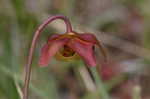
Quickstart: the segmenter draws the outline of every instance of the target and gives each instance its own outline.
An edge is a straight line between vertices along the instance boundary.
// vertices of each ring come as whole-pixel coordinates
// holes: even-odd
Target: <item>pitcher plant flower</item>
[[[41,54],[39,60],[39,65],[44,67],[48,65],[50,60],[54,56],[58,57],[58,60],[60,56],[62,60],[63,59],[67,60],[71,59],[74,59],[75,57],[79,57],[85,61],[83,62],[89,66],[94,67],[96,66],[96,61],[94,49],[95,46],[98,46],[104,57],[106,60],[106,54],[101,44],[93,34],[87,33],[78,33],[72,30],[72,27],[69,20],[65,16],[59,15],[55,16],[50,17],[39,26],[34,35],[33,38],[30,49],[27,64],[25,70],[25,80],[23,92],[23,99],[28,99],[28,93],[30,78],[31,70],[31,66],[33,57],[33,53],[37,42],[40,36],[40,35],[46,26],[51,22],[57,19],[60,19],[64,21],[66,25],[66,32],[63,34],[55,34],[49,37],[48,38],[47,43],[43,46],[41,50]]]

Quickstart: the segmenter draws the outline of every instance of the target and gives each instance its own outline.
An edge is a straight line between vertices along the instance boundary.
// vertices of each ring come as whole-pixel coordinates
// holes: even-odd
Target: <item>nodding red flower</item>
[[[72,59],[76,57],[76,56],[80,56],[84,61],[87,65],[92,66],[96,66],[96,61],[94,53],[94,46],[97,45],[100,49],[104,57],[106,57],[105,51],[103,49],[101,45],[94,35],[89,33],[86,33],[80,34],[72,30],[72,27],[68,19],[64,16],[58,15],[59,16],[54,16],[47,19],[44,23],[39,26],[34,35],[31,46],[26,67],[25,83],[23,93],[23,99],[28,99],[28,92],[30,77],[31,71],[31,67],[33,56],[34,49],[41,32],[48,24],[54,20],[59,19],[63,20],[65,22],[66,26],[66,33],[62,34],[55,34],[48,38],[48,42],[44,45],[41,51],[41,55],[40,57],[39,64],[42,66],[47,66],[49,62],[54,55],[63,57],[63,59]]]
[[[95,45],[99,45],[98,41],[95,36],[89,33],[85,33],[81,34],[74,32],[68,32],[70,33],[60,34],[55,34],[52,36],[48,38],[48,42],[44,45],[41,51],[41,55],[40,57],[39,64],[42,66],[47,66],[52,57],[52,56],[56,55],[56,58],[59,55],[61,59],[72,59],[76,57],[76,56],[80,56],[85,62],[87,65],[92,66],[96,66],[96,61],[94,53],[94,47]],[[102,48],[101,50],[103,51]]]

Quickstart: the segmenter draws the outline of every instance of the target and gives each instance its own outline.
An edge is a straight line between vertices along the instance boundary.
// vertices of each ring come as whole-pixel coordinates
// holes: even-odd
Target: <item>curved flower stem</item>
[[[97,85],[98,90],[100,95],[100,99],[110,99],[110,98],[107,91],[106,90],[104,85],[99,75],[98,74],[96,67],[91,67],[90,69],[95,80],[95,82]]]
[[[25,77],[25,81],[23,91],[23,99],[28,99],[28,92],[30,79],[31,71],[31,66],[33,57],[33,53],[38,39],[40,34],[47,25],[54,20],[59,19],[63,20],[65,22],[66,26],[66,33],[72,32],[72,27],[69,20],[64,16],[60,15],[56,15],[58,16],[54,16],[50,17],[39,26],[34,35],[31,46],[29,52],[29,54],[26,67],[25,68],[25,74],[26,72]]]

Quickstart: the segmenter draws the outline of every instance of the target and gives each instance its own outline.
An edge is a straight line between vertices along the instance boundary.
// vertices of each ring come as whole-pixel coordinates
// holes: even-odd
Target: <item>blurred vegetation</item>
[[[150,59],[145,57],[150,55],[150,43],[149,45],[150,39],[150,11],[149,13],[150,5],[150,0],[82,0],[37,0],[39,1],[31,0],[0,0],[0,99],[19,99],[22,95],[21,91],[23,86],[24,74],[24,67],[27,61],[27,57],[32,38],[34,32],[42,21],[48,17],[47,15],[52,15],[61,14],[67,16],[71,21],[75,29],[80,30],[87,32],[87,30],[81,27],[86,27],[99,32],[94,34],[99,38],[105,39],[102,37],[103,34],[112,35],[129,43],[146,49],[147,53],[148,54],[144,54],[145,50],[143,50],[143,57],[139,57],[138,54],[141,50],[135,48],[136,53],[128,53],[131,48],[126,48],[122,51],[119,46],[124,46],[124,43],[120,42],[116,42],[108,38],[107,37],[104,43],[105,46],[108,50],[110,59],[108,64],[104,64],[98,61],[101,65],[100,74],[103,80],[106,84],[106,88],[110,86],[109,93],[112,97],[118,97],[118,99],[132,99],[132,90],[129,90],[137,86],[141,87],[141,93],[142,99],[150,99],[150,78],[149,67]],[[37,63],[38,63],[40,49],[47,39],[47,36],[60,31],[61,26],[53,24],[45,30],[39,41],[35,52],[32,73],[30,88],[30,99],[97,99],[97,93],[86,86],[87,81],[84,81],[81,71],[85,65],[81,62],[70,63],[64,62],[60,62],[54,59],[53,59],[48,67],[44,68],[40,68]],[[109,39],[114,44],[112,45],[108,45]],[[115,76],[117,75],[121,75],[121,77]],[[117,44],[117,47],[113,45]],[[134,99],[140,99],[138,98],[133,98]],[[102,31],[105,33],[100,33]]]

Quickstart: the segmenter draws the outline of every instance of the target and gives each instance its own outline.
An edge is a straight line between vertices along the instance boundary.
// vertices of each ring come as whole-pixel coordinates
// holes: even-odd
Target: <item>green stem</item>
[[[99,74],[98,73],[96,67],[94,67],[90,68],[91,71],[96,83],[99,93],[101,98],[99,99],[110,99],[107,91],[106,90],[104,85]]]

